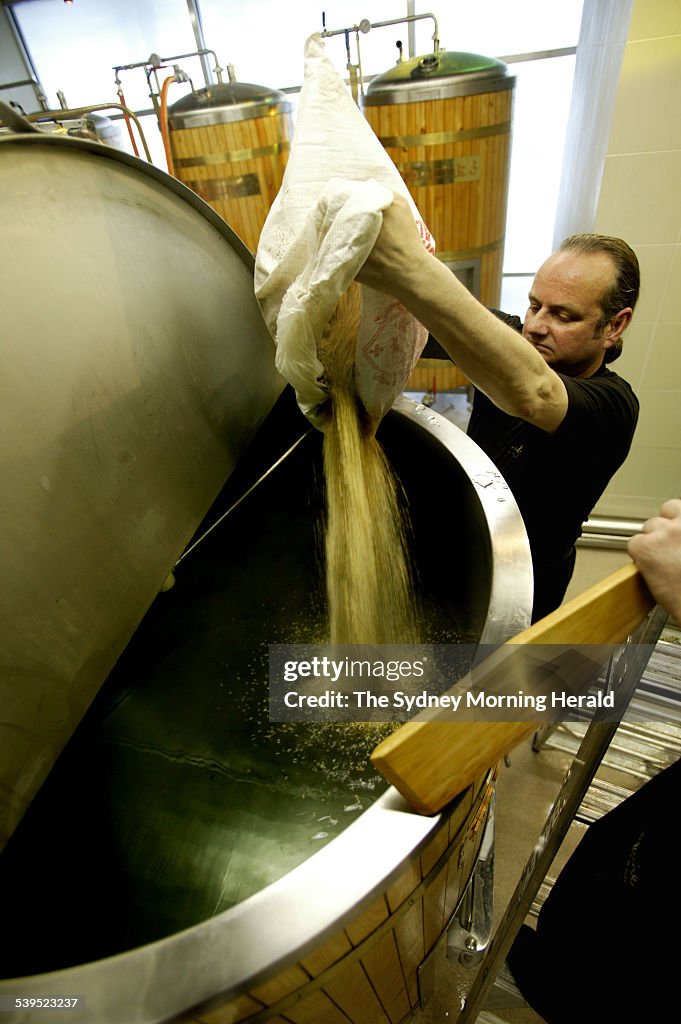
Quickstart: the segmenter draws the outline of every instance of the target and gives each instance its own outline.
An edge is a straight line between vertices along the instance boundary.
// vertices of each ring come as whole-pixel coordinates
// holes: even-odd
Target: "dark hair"
[[[598,326],[601,330],[624,308],[634,309],[638,299],[640,287],[640,269],[636,254],[626,242],[619,238],[600,234],[576,234],[565,239],[560,246],[560,251],[573,251],[585,253],[603,253],[611,258],[614,268],[614,276],[612,284],[601,297],[601,307],[602,313]],[[620,356],[622,349],[622,338],[616,344],[606,350],[604,357],[606,363],[612,362]]]

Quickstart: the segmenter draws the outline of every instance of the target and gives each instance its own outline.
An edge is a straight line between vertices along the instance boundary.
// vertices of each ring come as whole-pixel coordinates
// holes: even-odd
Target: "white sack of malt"
[[[321,37],[315,33],[305,44],[305,71],[290,154],[281,186],[262,231],[256,255],[255,293],[276,347],[276,366],[284,378],[294,387],[299,405],[311,422],[321,425],[319,413],[328,396],[324,381],[324,368],[317,355],[317,343],[339,300],[372,250],[382,224],[382,211],[390,205],[395,191],[407,197],[425,244],[432,250],[435,246],[399,173],[352,98],[344,82],[327,57]],[[427,339],[427,330],[393,298],[363,285],[354,377],[358,396],[374,421],[380,420],[404,388]]]

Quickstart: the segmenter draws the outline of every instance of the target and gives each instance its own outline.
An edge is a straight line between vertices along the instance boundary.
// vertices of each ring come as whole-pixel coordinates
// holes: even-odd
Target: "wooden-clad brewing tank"
[[[442,51],[435,54],[406,61],[370,82],[363,103],[365,116],[398,168],[436,241],[438,257],[456,272],[483,303],[492,306],[499,302],[503,254],[510,152],[514,81],[501,61],[473,54]]]
[[[175,177],[191,188],[220,214],[251,251],[255,253],[263,224],[281,185],[292,136],[292,107],[285,93],[254,84],[231,81],[192,92],[171,106],[168,112],[169,141]]]
[[[436,254],[484,305],[496,307],[500,299],[511,143],[512,113],[515,81],[502,61],[476,54],[442,51],[404,61],[370,82],[363,101],[364,114],[397,167],[436,242]],[[447,381],[441,381],[441,391],[466,382],[453,365]],[[418,387],[430,385],[430,379],[414,384]]]

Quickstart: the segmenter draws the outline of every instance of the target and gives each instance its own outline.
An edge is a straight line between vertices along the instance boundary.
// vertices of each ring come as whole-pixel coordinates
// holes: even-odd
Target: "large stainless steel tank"
[[[42,1021],[45,1011],[21,1000],[77,995],[87,1024],[149,1024],[162,1021],[396,1021],[419,1004],[417,968],[434,948],[472,874],[493,789],[493,776],[481,778],[437,817],[415,815],[368,767],[376,732],[370,728],[268,722],[266,701],[268,643],[314,641],[324,617],[318,554],[322,493],[320,435],[314,431],[179,565],[174,589],[157,593],[191,536],[201,536],[309,427],[273,371],[273,351],[253,297],[252,260],[216,215],[179,183],[129,157],[93,144],[29,136],[0,142],[0,200],[17,262],[3,278],[5,310],[13,303],[12,329],[4,342],[13,379],[5,407],[3,472],[10,489],[1,551],[4,588],[2,786],[15,823],[27,808],[0,858],[0,899],[6,933],[12,935],[0,991],[8,1022]],[[419,581],[433,642],[499,643],[529,623],[532,566],[524,526],[505,482],[479,448],[447,419],[404,399],[385,418],[379,435],[409,497]],[[81,722],[36,796],[39,784],[77,722]]]

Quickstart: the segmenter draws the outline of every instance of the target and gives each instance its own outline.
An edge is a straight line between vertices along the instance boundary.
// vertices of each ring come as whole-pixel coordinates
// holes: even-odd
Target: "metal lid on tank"
[[[389,70],[373,79],[367,87],[364,105],[374,105],[428,99],[439,99],[511,88],[516,80],[508,74],[507,65],[500,60],[473,53],[441,50],[424,56],[415,57],[397,64]]]
[[[292,109],[286,93],[251,83],[232,81],[191,92],[169,107],[168,120],[171,128],[176,129],[200,127],[229,122],[238,122],[277,113],[287,113]]]

